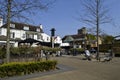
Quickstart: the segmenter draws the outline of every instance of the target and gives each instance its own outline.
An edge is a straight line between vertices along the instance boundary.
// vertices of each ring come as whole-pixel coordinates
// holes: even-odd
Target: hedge
[[[99,51],[102,52],[108,52],[108,50],[112,48],[112,45],[110,44],[101,44],[103,45],[99,45]]]
[[[114,54],[115,52],[115,57],[120,57],[120,47],[114,47],[113,50]]]
[[[30,74],[35,72],[39,72],[52,70],[56,69],[57,61],[52,60],[54,61],[49,61],[35,62],[14,62],[1,65],[0,66],[0,76],[1,78],[6,77],[14,76],[17,75],[21,75]]]
[[[71,48],[70,51],[74,52],[75,51],[79,53],[83,53],[84,51],[84,49],[82,48]]]
[[[5,54],[6,52],[5,48],[0,47],[0,57],[1,59],[5,58]]]

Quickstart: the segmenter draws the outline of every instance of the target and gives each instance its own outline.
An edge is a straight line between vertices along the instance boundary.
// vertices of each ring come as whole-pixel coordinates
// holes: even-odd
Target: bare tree
[[[87,31],[88,34],[96,35],[96,27],[90,27],[92,28],[88,28]],[[102,35],[107,34],[103,29],[99,28],[99,35]]]
[[[85,15],[81,17],[80,16],[80,20],[81,20],[86,23],[91,25],[92,26],[96,27],[97,42],[97,60],[99,57],[99,28],[101,24],[107,23],[111,21],[110,17],[107,16],[108,10],[105,6],[104,4],[105,2],[104,1],[106,0],[83,0],[82,3],[85,10]]]
[[[56,0],[0,0],[0,16],[5,20],[3,21],[7,23],[7,42],[6,57],[7,61],[6,62],[8,63],[10,59],[10,22],[15,20],[16,22],[16,19],[21,20],[29,20],[30,17],[26,15],[30,14],[29,15],[35,14],[41,11],[42,10],[46,10],[48,9],[50,4],[51,4]]]

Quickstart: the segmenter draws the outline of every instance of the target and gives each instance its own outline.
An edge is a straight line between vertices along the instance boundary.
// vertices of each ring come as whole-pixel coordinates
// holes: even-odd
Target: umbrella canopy
[[[44,46],[51,47],[52,43],[50,42],[39,42],[38,45]],[[54,43],[55,48],[56,47],[59,47],[61,45],[58,43]]]
[[[27,38],[28,39],[22,40],[18,42],[18,45],[22,43],[30,43],[32,45],[33,43],[37,43],[37,45],[41,45],[41,46],[48,46],[48,47],[51,47],[51,42],[42,42],[31,38]],[[60,44],[57,43],[54,43],[54,44],[57,48]],[[38,43],[37,42],[38,42]]]

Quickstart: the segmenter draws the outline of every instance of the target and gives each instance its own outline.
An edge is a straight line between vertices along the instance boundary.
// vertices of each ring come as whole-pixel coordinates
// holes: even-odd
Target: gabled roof
[[[75,40],[71,37],[73,36],[67,36],[64,40],[64,42],[70,42]]]
[[[75,39],[84,38],[86,36],[83,34],[78,34],[74,35],[70,35]]]
[[[67,35],[61,39],[64,40],[62,41],[66,40],[66,38],[70,37],[74,39],[72,40],[78,40],[86,38],[85,37],[85,35],[83,34],[77,34],[75,35]]]
[[[29,31],[31,31],[38,32],[35,30],[40,29],[40,32],[43,33],[43,30],[38,26],[31,25],[22,23],[15,22],[11,22],[11,24],[15,24],[15,28],[10,27],[10,29],[11,29],[24,30],[24,26],[25,26],[29,27]],[[5,25],[1,26],[1,28],[7,28],[7,24],[3,24]]]

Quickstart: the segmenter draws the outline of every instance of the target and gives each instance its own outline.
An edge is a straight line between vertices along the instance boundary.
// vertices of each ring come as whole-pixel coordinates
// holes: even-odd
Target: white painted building
[[[60,36],[56,36],[54,39],[54,43],[58,43],[61,44],[62,42],[62,40]]]
[[[45,33],[41,33],[42,38],[43,42],[50,42],[51,41],[51,37]]]
[[[12,22],[11,21],[10,28],[10,41],[12,39],[13,42],[10,44],[13,44],[16,48],[18,45],[17,46],[18,42],[15,40],[24,40],[28,38],[34,39],[42,42],[50,42],[51,40],[50,36],[43,32],[43,30],[42,25],[38,26],[31,25],[22,23]],[[0,18],[0,37],[6,37],[7,35],[7,24],[4,24],[3,26],[2,18]],[[60,38],[56,38],[55,43],[61,43],[61,38],[59,37]],[[7,37],[5,40],[0,40],[1,45],[4,41],[5,44],[6,42]]]

